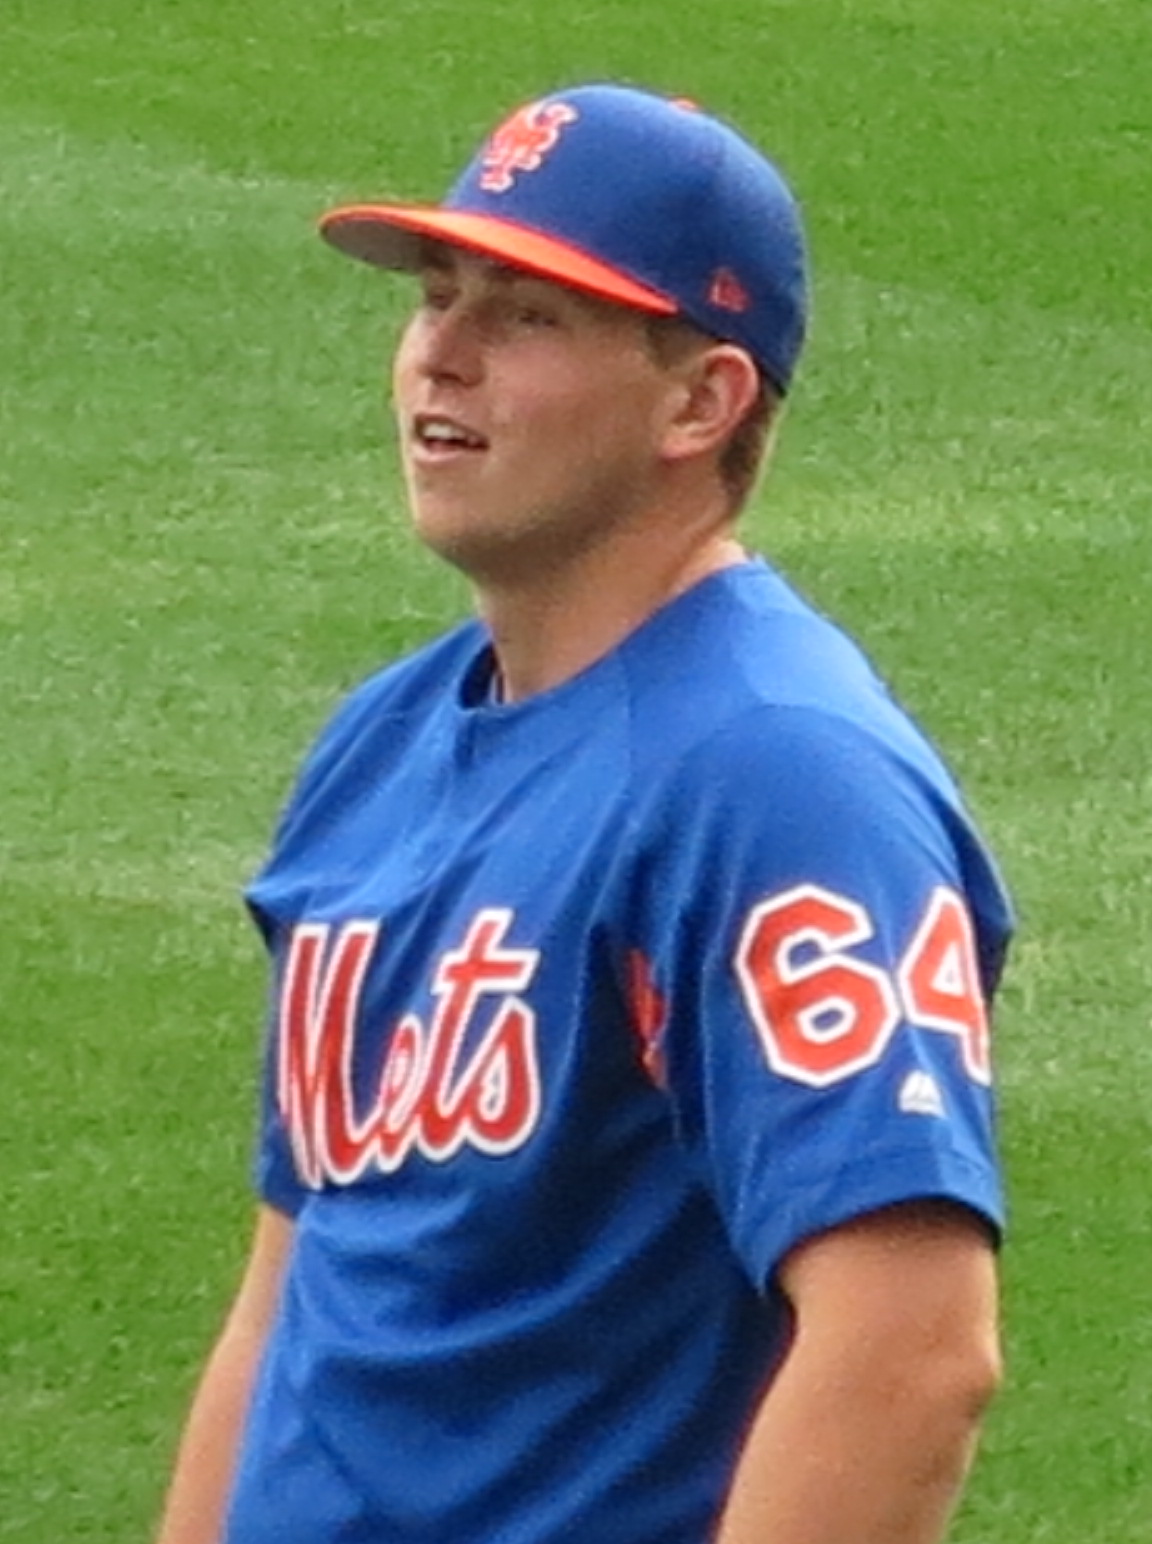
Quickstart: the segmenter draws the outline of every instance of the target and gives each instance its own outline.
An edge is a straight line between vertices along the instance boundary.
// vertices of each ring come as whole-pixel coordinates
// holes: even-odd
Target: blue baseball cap
[[[426,238],[455,245],[643,312],[683,317],[713,337],[742,346],[781,393],[788,389],[803,342],[807,311],[805,243],[797,203],[779,171],[737,131],[688,103],[617,85],[593,84],[557,92],[519,108],[491,134],[440,205],[365,203],[334,208],[319,220],[322,237],[348,255],[388,269],[417,270]]]

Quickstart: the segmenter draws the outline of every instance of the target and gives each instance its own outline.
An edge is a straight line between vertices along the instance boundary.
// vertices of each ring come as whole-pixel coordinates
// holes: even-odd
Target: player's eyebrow
[[[564,305],[590,317],[616,319],[626,315],[631,325],[642,325],[648,320],[632,310],[565,284],[547,275],[430,237],[422,237],[415,272],[427,280],[454,280],[467,268],[474,269],[491,287],[494,296],[515,298],[519,287],[524,287],[526,297],[548,298],[554,305]]]
[[[442,273],[453,273],[465,262],[476,265],[487,277],[500,284],[509,285],[520,282],[535,282],[559,289],[565,288],[544,275],[479,254],[464,252],[448,243],[425,237],[420,240],[419,269]]]

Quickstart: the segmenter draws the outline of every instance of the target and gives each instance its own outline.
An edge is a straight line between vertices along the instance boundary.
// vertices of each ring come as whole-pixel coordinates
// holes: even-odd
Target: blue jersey
[[[776,1267],[798,1242],[861,1213],[912,1198],[949,1197],[1000,1226],[987,1019],[1010,925],[1006,897],[947,771],[847,638],[803,603],[767,565],[755,560],[712,576],[659,611],[609,655],[559,687],[512,706],[492,701],[490,641],[472,622],[370,680],[346,701],[312,752],[250,901],[275,965],[258,1175],[262,1197],[296,1218],[293,1250],[241,1450],[227,1544],[557,1544],[571,1540],[703,1544],[715,1527],[750,1416],[788,1344],[789,1318]]]

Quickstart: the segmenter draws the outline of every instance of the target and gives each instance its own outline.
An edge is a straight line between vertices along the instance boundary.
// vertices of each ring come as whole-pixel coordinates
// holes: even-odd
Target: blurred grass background
[[[623,78],[692,97],[733,118],[777,156],[806,202],[816,276],[815,331],[773,473],[749,520],[749,537],[858,634],[961,773],[1014,885],[1024,923],[997,1030],[1014,1226],[1005,1262],[1010,1378],[954,1536],[959,1544],[1145,1544],[1152,1535],[1152,822],[1152,531],[1152,33],[1146,0],[735,0],[717,9],[675,0],[590,0],[572,9],[449,0],[243,0],[6,0],[0,18],[0,713],[0,984],[7,1066],[0,1157],[6,1178],[0,1300],[0,1541],[146,1539],[185,1402],[243,1251],[262,964],[237,902],[304,745],[339,693],[381,660],[426,638],[467,606],[467,591],[409,542],[385,411],[384,366],[406,299],[402,285],[335,258],[311,234],[318,210],[346,196],[436,196],[483,131],[512,101],[579,78]]]

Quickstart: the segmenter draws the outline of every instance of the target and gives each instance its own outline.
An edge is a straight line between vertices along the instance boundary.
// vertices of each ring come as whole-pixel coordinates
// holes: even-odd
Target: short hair
[[[723,448],[719,459],[719,471],[730,497],[734,511],[739,511],[748,501],[769,453],[776,421],[782,401],[782,392],[757,368],[758,388],[755,397]],[[692,323],[677,316],[645,316],[646,329],[651,349],[660,362],[670,365],[680,359],[690,350],[708,346],[716,340]]]

